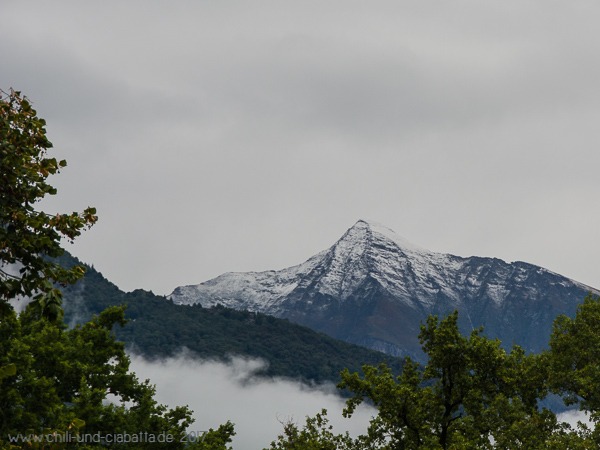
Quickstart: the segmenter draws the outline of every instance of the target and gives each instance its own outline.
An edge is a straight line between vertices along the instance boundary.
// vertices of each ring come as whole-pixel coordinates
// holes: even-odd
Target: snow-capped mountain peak
[[[201,284],[178,287],[169,297],[178,304],[190,304],[199,303],[206,308],[217,304],[238,309],[242,308],[261,312],[274,313],[280,309],[279,300],[295,290],[311,288],[324,295],[332,295],[343,300],[349,296],[368,278],[378,279],[382,285],[393,289],[398,274],[409,259],[423,270],[424,260],[430,259],[435,254],[411,243],[383,225],[371,221],[359,220],[330,248],[317,254],[302,264],[281,270],[241,273],[229,272]]]
[[[230,308],[250,310],[287,318],[338,338],[395,354],[419,354],[418,334],[420,323],[430,314],[444,315],[459,309],[461,325],[465,331],[484,325],[490,334],[510,343],[518,342],[529,350],[539,349],[546,341],[553,319],[559,314],[571,314],[588,291],[599,292],[567,278],[530,264],[520,262],[510,263],[494,258],[474,257],[466,258],[430,251],[414,245],[388,228],[375,222],[359,220],[333,245],[299,265],[276,271],[237,273],[227,273],[201,284],[179,287],[169,297],[178,304],[200,304],[205,307],[221,304]]]
[[[364,220],[360,219],[351,229],[351,230],[355,228],[364,229],[367,235],[369,235],[375,239],[385,239],[397,245],[400,250],[415,254],[430,254],[432,252],[414,244],[384,225],[377,222]]]

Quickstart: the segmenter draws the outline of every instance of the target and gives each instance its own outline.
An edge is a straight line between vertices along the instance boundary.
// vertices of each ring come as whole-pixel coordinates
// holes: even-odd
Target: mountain
[[[176,288],[169,297],[175,304],[211,306],[220,305],[231,308],[258,312],[293,321],[342,340],[385,352],[397,356],[411,356],[422,360],[418,336],[420,325],[431,314],[442,316],[458,309],[461,329],[466,333],[483,325],[486,335],[499,338],[507,348],[517,343],[529,351],[539,351],[546,347],[554,318],[560,314],[574,315],[577,306],[588,292],[599,293],[599,291],[535,265],[522,262],[508,263],[496,258],[476,257],[462,257],[429,251],[412,244],[382,225],[359,219],[334,245],[296,266],[276,271],[237,273],[226,273],[204,283]]]
[[[74,285],[63,288],[65,321],[71,327],[85,322],[108,307],[126,305],[125,315],[129,322],[123,327],[116,327],[114,333],[133,352],[151,359],[162,358],[186,351],[186,357],[215,360],[226,360],[233,355],[262,359],[268,364],[260,374],[264,376],[278,376],[313,382],[333,381],[339,383],[339,373],[345,368],[358,372],[363,364],[376,365],[384,361],[398,374],[401,368],[401,361],[388,355],[344,342],[289,321],[258,313],[234,310],[222,307],[204,308],[199,305],[191,306],[179,306],[161,296],[142,290],[123,292],[92,267],[87,266],[85,277]],[[57,260],[64,268],[82,264],[76,259],[67,253]]]

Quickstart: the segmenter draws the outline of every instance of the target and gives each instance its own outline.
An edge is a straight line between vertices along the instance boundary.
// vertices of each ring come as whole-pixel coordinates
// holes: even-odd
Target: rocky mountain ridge
[[[179,287],[168,297],[178,304],[200,304],[207,308],[219,304],[234,309],[254,311],[288,319],[343,340],[383,351],[397,356],[410,355],[420,359],[421,354],[417,337],[420,325],[429,314],[445,315],[456,309],[459,313],[461,327],[465,333],[483,325],[487,335],[500,338],[507,347],[516,343],[531,351],[538,351],[545,347],[554,318],[559,314],[573,315],[577,305],[588,292],[600,293],[592,288],[535,265],[522,262],[508,263],[496,258],[462,257],[429,251],[412,244],[382,225],[360,220],[331,247],[315,255],[302,264],[276,271],[237,273],[227,273],[201,284]]]

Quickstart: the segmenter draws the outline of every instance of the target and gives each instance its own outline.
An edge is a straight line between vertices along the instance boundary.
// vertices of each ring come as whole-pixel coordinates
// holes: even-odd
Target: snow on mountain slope
[[[472,291],[482,288],[482,268],[468,268],[471,259],[433,252],[414,245],[385,226],[376,223],[359,220],[329,249],[321,252],[303,263],[286,269],[261,272],[229,272],[201,284],[177,287],[169,297],[177,304],[200,304],[206,308],[218,304],[237,309],[244,309],[276,315],[280,308],[280,300],[299,287],[311,287],[314,291],[344,300],[350,296],[368,277],[372,277],[390,294],[398,298],[418,296],[425,304],[431,304],[433,296],[440,293],[456,302],[460,302],[463,286]],[[499,279],[485,287],[491,299],[498,304],[506,298],[508,291],[502,288],[502,282],[507,282],[511,278],[521,282],[527,279],[527,271],[522,266],[497,271],[496,275]],[[589,288],[565,278],[563,283]],[[553,273],[542,268],[536,268],[542,272]]]
[[[251,311],[268,313],[277,308],[277,301],[298,286],[299,282],[319,264],[325,252],[321,252],[300,265],[276,271],[254,272],[229,272],[198,285],[183,286],[176,288],[169,298],[178,304],[185,304],[189,305],[198,303],[205,307],[210,307],[218,304],[235,309],[247,309]]]
[[[412,244],[384,226],[360,220],[342,236],[336,244],[299,265],[276,271],[238,273],[234,272],[226,273],[204,283],[176,288],[170,297],[177,304],[192,304],[199,303],[206,308],[218,304],[229,307],[269,313],[275,312],[278,308],[278,301],[299,286],[306,286],[312,284],[314,289],[323,294],[335,296],[343,299],[350,295],[369,274],[373,275],[383,284],[393,290],[403,289],[397,285],[398,275],[411,265],[424,279],[432,263],[439,264],[446,262],[443,255],[433,253]]]
[[[542,347],[555,315],[573,313],[578,303],[588,291],[599,292],[591,288],[537,266],[520,262],[510,263],[494,258],[471,257],[465,258],[431,251],[416,246],[380,224],[359,220],[330,248],[321,252],[299,265],[276,271],[237,273],[227,273],[201,284],[177,287],[169,297],[177,304],[201,304],[204,308],[219,304],[236,309],[245,309],[287,318],[341,339],[398,354],[418,352],[418,325],[430,314],[444,315],[457,308],[465,331],[482,325],[500,339],[521,343],[531,349]]]

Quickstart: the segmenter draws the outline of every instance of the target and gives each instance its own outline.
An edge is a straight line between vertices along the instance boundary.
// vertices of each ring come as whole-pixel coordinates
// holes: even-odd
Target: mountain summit
[[[538,351],[546,346],[554,318],[560,314],[573,315],[577,305],[589,291],[599,293],[594,289],[534,265],[521,262],[508,263],[495,258],[472,257],[466,258],[430,251],[414,245],[383,225],[359,220],[330,248],[321,252],[299,265],[276,271],[237,273],[227,273],[201,284],[176,288],[169,297],[177,304],[200,304],[207,308],[219,304],[231,308],[261,312],[294,321],[343,340],[383,351],[397,356],[410,355],[419,359],[421,355],[418,339],[420,324],[431,314],[444,315],[458,309],[460,325],[465,333],[483,325],[487,335],[500,338],[505,345],[519,344],[527,350]]]

